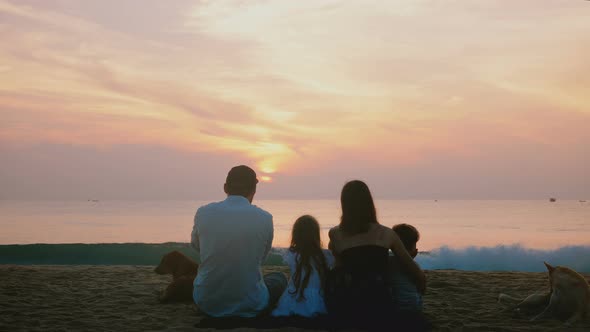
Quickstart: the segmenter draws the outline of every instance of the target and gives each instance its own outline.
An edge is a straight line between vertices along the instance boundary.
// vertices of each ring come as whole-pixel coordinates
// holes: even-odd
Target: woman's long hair
[[[367,185],[363,182],[359,180],[354,180],[345,184],[341,193],[341,200],[342,214],[340,224],[339,226],[342,232],[348,235],[352,235],[367,232],[371,224],[378,223],[376,215],[376,211],[373,199],[370,191]]]
[[[297,295],[297,301],[305,300],[304,291],[308,284],[313,268],[315,267],[319,275],[322,285],[321,289],[323,289],[324,284],[328,270],[328,266],[322,249],[322,245],[320,237],[320,229],[319,224],[315,218],[309,215],[305,215],[300,217],[295,221],[292,232],[292,237],[289,250],[298,254],[296,260],[296,269],[293,278],[295,288],[294,292],[289,293],[293,295]]]

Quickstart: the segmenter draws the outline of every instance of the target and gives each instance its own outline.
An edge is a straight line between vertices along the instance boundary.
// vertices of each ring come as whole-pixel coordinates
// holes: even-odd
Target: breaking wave
[[[580,272],[590,273],[590,246],[569,246],[551,250],[542,250],[525,248],[519,245],[502,245],[493,247],[470,247],[462,249],[457,249],[445,246],[420,255],[415,259],[423,269],[451,269],[475,271],[517,271],[540,272],[545,271],[544,261],[554,265],[566,266]],[[157,244],[135,243],[125,243],[121,244],[40,244],[18,245],[0,245],[0,264],[33,265],[157,265],[164,254],[174,250],[178,250],[199,262],[199,255],[186,243],[167,243]],[[281,254],[286,249],[282,248],[274,248],[264,265],[284,265]]]
[[[446,246],[418,256],[416,260],[423,269],[452,269],[474,271],[516,271],[537,272],[546,271],[543,261],[553,265],[566,266],[580,272],[590,272],[590,246],[568,246],[550,250],[529,249],[519,245],[500,245],[493,247],[470,247],[462,249],[454,249]]]

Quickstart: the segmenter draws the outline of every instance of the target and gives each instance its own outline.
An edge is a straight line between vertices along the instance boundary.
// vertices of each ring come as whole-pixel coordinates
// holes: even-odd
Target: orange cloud
[[[296,3],[287,1],[239,3],[223,0],[196,4],[180,2],[172,6],[146,4],[138,14],[132,6],[105,1],[98,4],[63,3],[61,7],[24,5],[19,2],[0,1],[0,14],[10,18],[0,25],[3,42],[0,48],[0,139],[16,144],[45,142],[101,146],[125,143],[159,145],[185,151],[225,153],[253,162],[262,172],[295,174],[332,165],[334,161],[359,156],[373,169],[412,165],[429,160],[433,151],[467,155],[478,152],[481,145],[506,146],[510,141],[532,150],[528,144],[581,145],[586,137],[579,123],[590,108],[586,79],[579,74],[590,69],[586,60],[589,23],[579,3],[541,8],[528,0],[517,4],[457,3],[443,5],[419,1],[408,4],[378,2],[371,6],[352,2]],[[118,9],[122,14],[142,15],[148,22],[121,20],[105,13]]]

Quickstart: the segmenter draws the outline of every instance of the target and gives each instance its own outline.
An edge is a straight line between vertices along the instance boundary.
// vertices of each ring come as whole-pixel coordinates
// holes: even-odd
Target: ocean
[[[546,201],[406,200],[377,200],[376,204],[379,222],[390,227],[398,223],[408,223],[417,227],[421,234],[418,246],[421,253],[417,258],[422,267],[428,269],[453,269],[487,271],[544,271],[543,260],[555,265],[565,265],[583,272],[590,272],[590,202],[571,200]],[[209,202],[201,201],[5,201],[0,201],[0,264],[110,264],[155,265],[163,253],[177,249],[199,259],[188,245],[196,208]],[[275,234],[273,245],[276,249],[266,264],[281,264],[280,251],[289,244],[291,227],[297,216],[311,214],[317,218],[322,228],[322,240],[327,247],[327,231],[339,222],[340,209],[338,200],[254,200],[255,204],[273,214]]]

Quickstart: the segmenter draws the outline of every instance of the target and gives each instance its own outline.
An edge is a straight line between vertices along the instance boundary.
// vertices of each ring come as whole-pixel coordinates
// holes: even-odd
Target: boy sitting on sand
[[[422,312],[422,297],[415,284],[406,272],[402,270],[400,264],[395,256],[389,256],[389,262],[390,274],[394,300],[399,310],[401,311]],[[399,237],[410,255],[415,258],[418,252],[416,245],[420,237],[419,233],[415,227],[408,224],[398,224],[393,227],[393,229]]]

